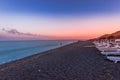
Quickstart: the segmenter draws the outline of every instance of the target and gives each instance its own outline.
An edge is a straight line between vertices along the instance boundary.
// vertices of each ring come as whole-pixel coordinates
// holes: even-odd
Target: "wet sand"
[[[116,63],[116,64],[107,60],[106,60],[105,56],[100,55],[99,53],[100,53],[93,45],[91,41],[80,41],[66,46],[51,50],[38,54],[15,61],[1,65],[0,68],[0,80],[120,80],[120,63]]]

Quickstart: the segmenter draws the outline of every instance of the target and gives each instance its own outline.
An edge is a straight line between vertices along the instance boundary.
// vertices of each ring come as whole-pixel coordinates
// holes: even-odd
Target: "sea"
[[[28,40],[24,41],[0,41],[0,64],[2,64],[10,62],[15,60],[22,59],[22,58],[30,56],[36,54],[49,50],[63,46],[68,45],[66,44],[70,44],[76,41],[74,40]]]

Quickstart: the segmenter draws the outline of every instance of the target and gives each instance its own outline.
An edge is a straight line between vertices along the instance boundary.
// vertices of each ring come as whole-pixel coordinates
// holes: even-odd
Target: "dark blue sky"
[[[0,0],[0,27],[1,28],[2,27],[3,28],[9,31],[14,30],[19,31],[16,33],[20,33],[24,34],[28,33],[41,35],[49,38],[56,39],[56,38],[63,39],[83,39],[94,38],[107,33],[108,34],[119,30],[120,28],[120,0]],[[6,31],[5,30],[3,31],[0,29],[0,30],[0,36],[4,36],[2,38],[3,40],[10,39],[8,38],[15,36],[16,38],[14,39],[18,39],[19,35],[6,33]],[[27,38],[23,37],[26,35],[23,35],[22,39]],[[45,39],[46,38],[40,37],[41,39]]]
[[[120,11],[119,6],[120,8],[120,0],[0,0],[0,12],[5,11],[11,12],[26,13],[48,14],[91,14],[108,13],[118,13]]]

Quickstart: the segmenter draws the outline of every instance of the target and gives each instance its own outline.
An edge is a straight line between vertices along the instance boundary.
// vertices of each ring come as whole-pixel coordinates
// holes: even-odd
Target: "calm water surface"
[[[19,59],[32,55],[45,51],[56,48],[61,46],[62,43],[62,46],[65,45],[75,42],[76,41],[70,40],[44,40],[46,41],[42,40],[37,40],[35,41],[0,41],[0,64],[6,63],[11,61]]]

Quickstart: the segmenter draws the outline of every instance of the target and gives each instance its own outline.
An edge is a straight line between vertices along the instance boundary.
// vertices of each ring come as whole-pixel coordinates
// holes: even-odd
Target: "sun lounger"
[[[114,61],[116,64],[119,60],[120,62],[120,56],[107,56],[107,59],[111,61]]]

